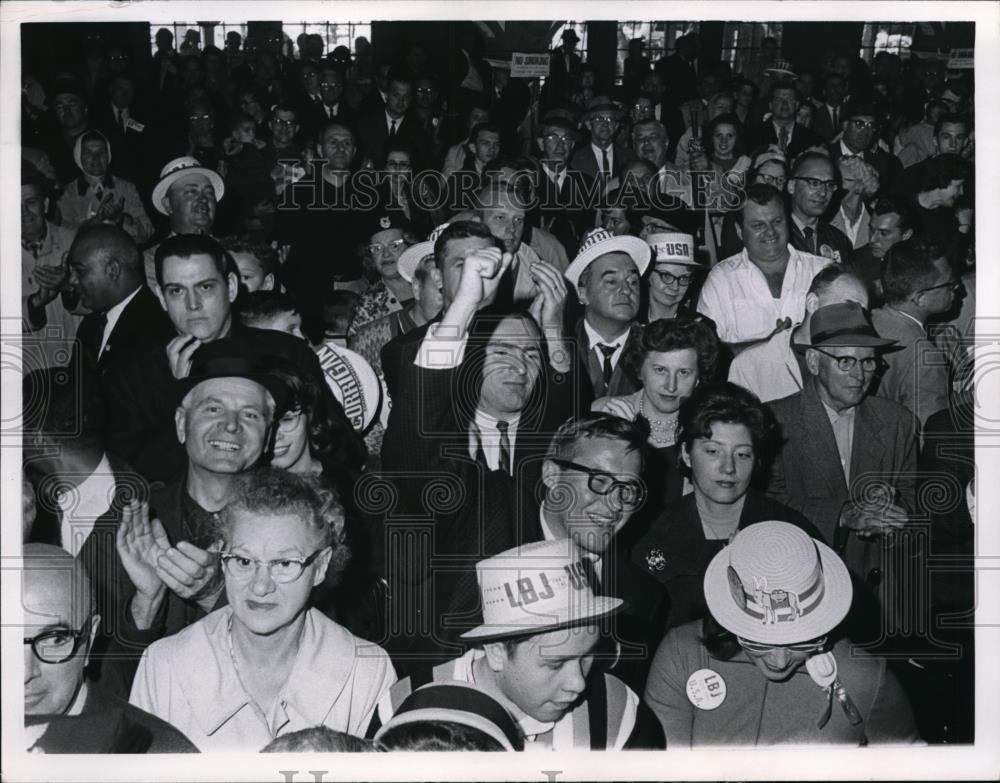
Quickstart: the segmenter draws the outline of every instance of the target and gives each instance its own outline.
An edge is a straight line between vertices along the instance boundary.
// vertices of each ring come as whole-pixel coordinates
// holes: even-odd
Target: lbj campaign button
[[[703,710],[714,710],[722,704],[726,696],[726,685],[721,675],[710,669],[705,668],[695,671],[687,680],[686,690],[689,701],[696,707]]]

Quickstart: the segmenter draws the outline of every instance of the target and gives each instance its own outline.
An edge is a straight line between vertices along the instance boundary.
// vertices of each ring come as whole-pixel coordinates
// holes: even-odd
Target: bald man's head
[[[23,555],[22,604],[24,612],[24,638],[36,641],[24,645],[25,715],[62,715],[71,707],[80,690],[89,653],[100,619],[93,611],[93,600],[90,580],[81,564],[66,551],[54,546],[43,544],[25,544]]]
[[[142,256],[134,240],[122,229],[113,225],[99,224],[81,229],[71,245],[69,259],[72,280],[81,293],[82,303],[91,310],[106,311],[126,298],[143,282],[144,276]]]

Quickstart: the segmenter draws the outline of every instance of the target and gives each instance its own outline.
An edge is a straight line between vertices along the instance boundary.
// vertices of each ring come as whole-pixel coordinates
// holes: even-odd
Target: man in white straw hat
[[[200,234],[211,235],[218,203],[223,197],[225,189],[221,176],[213,170],[202,166],[198,160],[189,156],[183,156],[167,163],[162,169],[159,181],[153,189],[151,201],[155,209],[169,219],[169,236],[181,234]],[[158,244],[145,250],[146,279],[150,288],[156,290],[154,260]]]
[[[514,716],[527,745],[558,751],[574,749],[656,749],[664,747],[659,728],[633,691],[615,677],[593,666],[606,656],[602,623],[622,607],[622,599],[595,595],[589,574],[589,560],[570,540],[559,539],[520,546],[479,562],[476,567],[485,623],[461,635],[473,647],[458,658],[400,680],[379,703],[376,719],[386,724],[407,696],[428,681],[469,683],[497,700]]]
[[[910,704],[886,662],[855,647],[837,631],[851,607],[852,585],[849,571],[833,550],[790,523],[766,520],[745,528],[711,561],[704,579],[705,596],[711,617],[670,630],[657,650],[643,699],[658,716],[670,746],[817,744],[865,745],[879,743],[912,744],[920,741]]]
[[[575,287],[580,302],[584,307],[584,315],[576,324],[577,353],[580,366],[587,368],[593,398],[628,394],[637,390],[636,380],[628,376],[620,361],[629,344],[639,338],[637,324],[641,279],[650,263],[651,249],[643,240],[629,235],[615,236],[605,229],[599,228],[589,232],[585,237],[578,254],[564,273],[566,278]]]

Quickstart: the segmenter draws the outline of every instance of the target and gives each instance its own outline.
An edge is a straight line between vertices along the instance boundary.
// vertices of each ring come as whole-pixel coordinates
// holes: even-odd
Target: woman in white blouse
[[[343,568],[344,548],[335,542],[334,526],[343,511],[330,493],[323,492],[311,479],[268,467],[247,475],[239,484],[230,503],[220,512],[221,558],[228,604],[173,636],[155,642],[145,651],[133,684],[130,701],[174,725],[203,751],[259,750],[278,736],[318,725],[362,737],[379,699],[397,679],[384,650],[355,636],[310,606],[310,592],[322,582],[328,567]]]

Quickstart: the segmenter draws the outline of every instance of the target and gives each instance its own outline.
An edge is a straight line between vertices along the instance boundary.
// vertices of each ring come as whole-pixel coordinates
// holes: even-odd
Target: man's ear
[[[805,300],[805,308],[807,313],[813,313],[818,309],[819,305],[818,295],[814,293],[808,293]]]
[[[789,177],[785,184],[785,189],[788,195],[793,195],[794,189],[793,178]]]
[[[113,282],[117,282],[121,275],[121,262],[113,258],[105,262],[104,269],[106,277]]]
[[[540,138],[536,138],[536,144],[539,150],[543,152],[544,152],[544,144],[542,139]],[[46,206],[46,210],[47,212],[47,208]]]
[[[680,457],[684,464],[691,470],[691,460],[689,450],[687,444],[681,444],[680,449]]]
[[[550,460],[543,460],[542,473],[542,479],[546,489],[550,491],[554,489],[559,478],[560,470],[556,464]]]
[[[166,312],[167,308],[164,295],[162,289],[158,283],[153,283],[153,291],[157,298],[163,310]]]
[[[161,205],[164,209],[167,216],[171,216],[173,212],[169,199],[165,194],[161,200]]]
[[[186,411],[182,406],[178,406],[175,411],[175,430],[179,443],[183,445],[185,441]]]
[[[813,349],[807,349],[805,354],[806,364],[809,371],[813,376],[818,376],[819,370],[819,357],[820,355],[818,351]]]
[[[95,612],[90,623],[90,630],[88,637],[87,654],[84,662],[84,666],[88,665],[91,651],[101,620],[100,614]]]
[[[261,286],[261,290],[272,291],[275,289],[275,278],[274,273],[268,273],[264,278]]]
[[[910,239],[913,235],[913,229],[908,229],[901,234],[901,239],[905,241]]]
[[[500,642],[492,642],[484,645],[485,658],[490,669],[494,672],[500,673],[504,669],[508,656],[505,646]]]
[[[239,292],[239,281],[237,275],[230,272],[227,276],[227,284],[228,294],[227,298],[230,303],[234,302]]]

